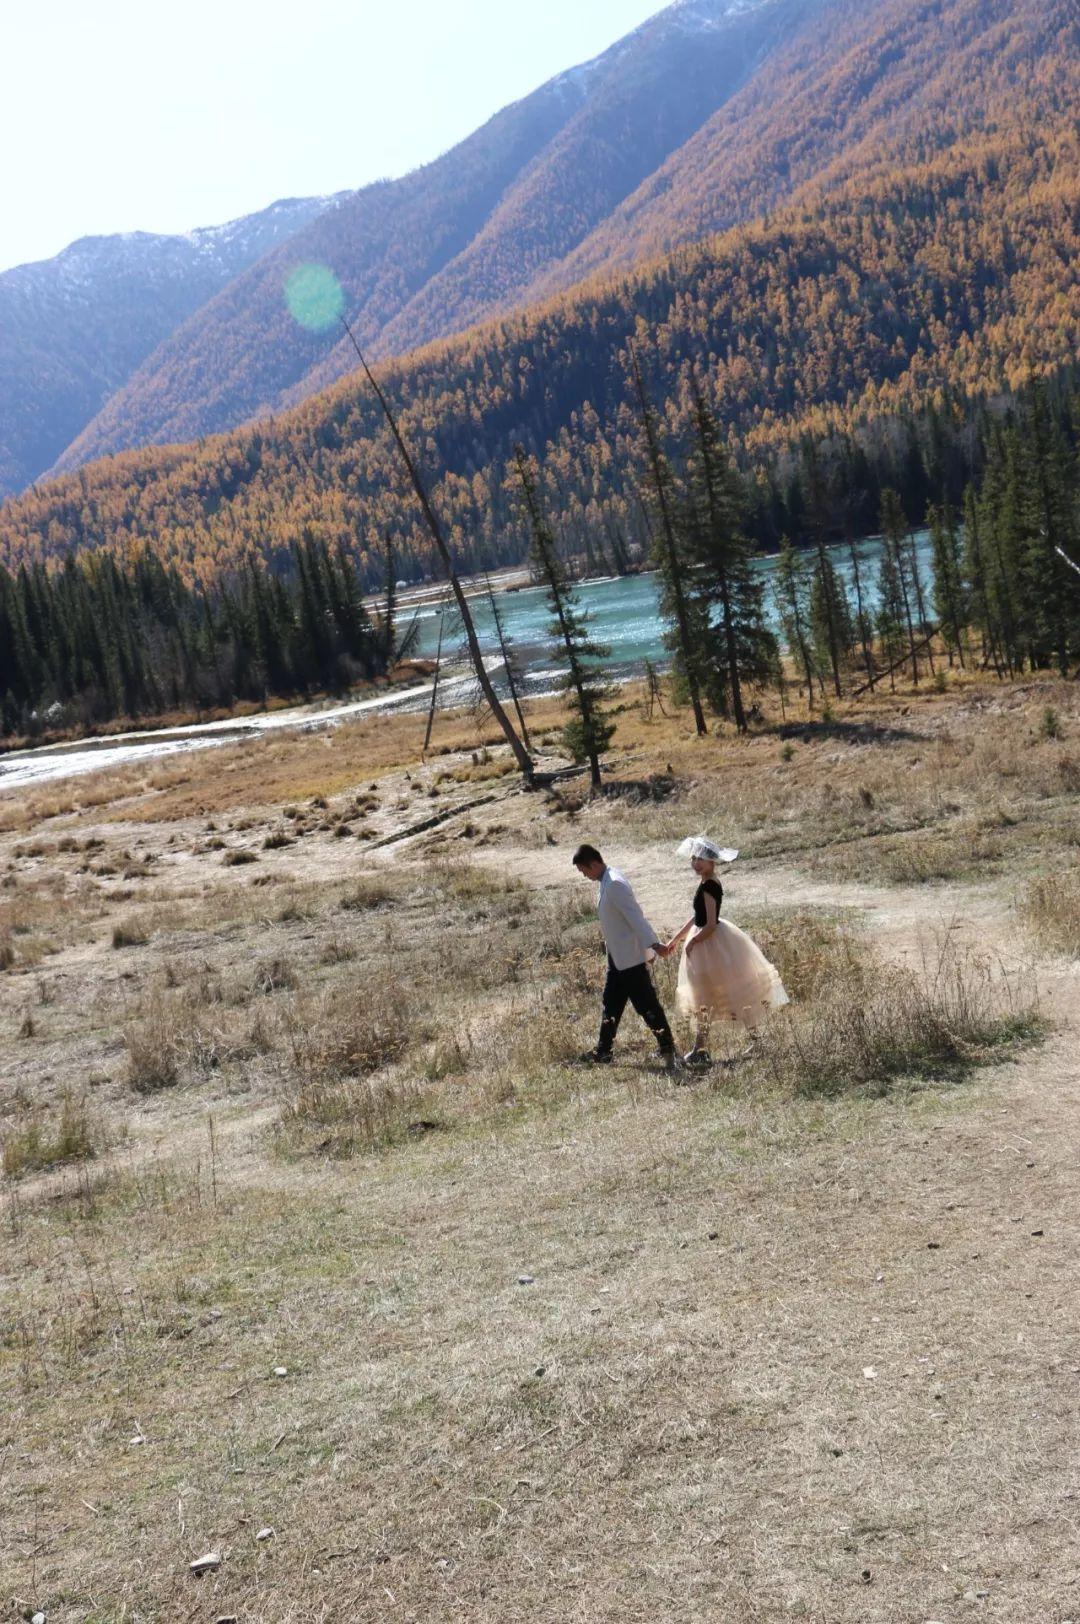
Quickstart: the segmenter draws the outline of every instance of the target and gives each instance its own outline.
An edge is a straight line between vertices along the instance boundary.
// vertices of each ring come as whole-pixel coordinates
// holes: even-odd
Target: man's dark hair
[[[575,853],[573,859],[573,865],[578,866],[598,861],[603,863],[602,855],[595,847],[589,844],[582,844]]]

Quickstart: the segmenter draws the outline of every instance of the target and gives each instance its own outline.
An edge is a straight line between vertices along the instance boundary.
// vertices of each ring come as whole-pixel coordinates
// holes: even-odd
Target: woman
[[[663,949],[664,957],[673,952],[684,937],[688,937],[680,966],[676,998],[678,1011],[696,1020],[695,1042],[685,1059],[687,1065],[709,1065],[707,1046],[710,1026],[716,1020],[736,1022],[753,1032],[771,1011],[790,1002],[777,971],[748,936],[719,916],[724,891],[715,876],[717,862],[733,862],[738,852],[720,847],[703,835],[684,840],[677,855],[690,858],[692,869],[701,882],[695,895],[693,916]]]

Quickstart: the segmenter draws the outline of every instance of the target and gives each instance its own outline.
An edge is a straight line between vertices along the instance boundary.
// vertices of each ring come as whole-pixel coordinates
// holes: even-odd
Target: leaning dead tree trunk
[[[1059,546],[1055,546],[1055,551],[1068,566],[1080,576],[1080,564],[1078,564]],[[1074,680],[1080,677],[1080,669],[1074,675]]]
[[[876,681],[891,675],[905,665],[913,662],[913,658],[925,648],[929,648],[934,637],[938,636],[939,628],[934,628],[929,635],[916,644],[913,643],[905,653],[888,667],[877,674]],[[874,686],[874,678],[855,689],[851,697],[856,698],[860,697]]]
[[[441,662],[444,630],[445,604],[439,607],[439,627],[436,659],[431,698],[421,759],[425,759],[430,745],[433,729],[441,670]]]
[[[462,621],[471,658],[484,699],[510,747],[527,786],[531,787],[535,779],[534,764],[501,703],[485,667],[475,625],[440,524],[435,514],[415,463],[408,449],[385,395],[373,375],[348,323],[343,316],[342,323],[368,380],[379,402],[406,467],[416,496],[444,566]]]

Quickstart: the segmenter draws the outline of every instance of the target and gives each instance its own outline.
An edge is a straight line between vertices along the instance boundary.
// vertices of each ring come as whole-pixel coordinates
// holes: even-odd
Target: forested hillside
[[[943,148],[936,122],[914,130],[872,174],[805,193],[799,206],[681,251],[616,282],[599,283],[383,367],[384,382],[427,471],[462,561],[487,565],[521,557],[525,546],[504,483],[516,441],[540,457],[563,544],[581,548],[590,535],[616,539],[642,528],[634,465],[636,429],[625,372],[625,341],[637,331],[647,378],[677,438],[686,421],[686,366],[692,359],[741,465],[763,469],[757,488],[763,519],[783,495],[793,447],[807,430],[840,451],[845,436],[904,458],[903,416],[945,396],[991,399],[1035,372],[1073,361],[1080,345],[1080,171],[1072,60],[1059,56],[1039,64],[979,126]],[[364,583],[382,581],[385,542],[392,542],[401,575],[416,577],[429,569],[427,541],[369,389],[354,376],[274,421],[190,446],[127,453],[30,493],[0,509],[0,549],[8,562],[103,547],[124,555],[147,544],[188,578],[208,581],[258,555],[287,570],[291,545],[307,526],[354,553]]]
[[[341,283],[346,314],[373,357],[400,355],[495,315],[507,315],[738,224],[768,223],[770,212],[797,202],[801,217],[818,214],[829,192],[852,187],[864,206],[912,166],[954,165],[959,149],[971,160],[971,206],[978,214],[983,186],[1010,179],[979,168],[980,142],[993,154],[1004,128],[1013,134],[1010,162],[1025,132],[1049,152],[1049,133],[1077,103],[1080,29],[1073,0],[680,0],[593,61],[564,74],[502,112],[458,147],[414,174],[342,195],[328,208],[299,203],[183,239],[127,238],[74,247],[56,260],[0,278],[0,493],[119,449],[187,440],[286,410],[352,371],[355,359],[339,328],[308,332],[288,316],[282,286],[299,263],[325,264]]]
[[[864,176],[871,180],[887,173],[904,147],[925,159],[983,131],[992,136],[1000,119],[1035,121],[1041,114],[1041,81],[1051,78],[1071,87],[1074,109],[1080,74],[1080,14],[1069,0],[835,0],[826,14],[791,32],[744,87],[546,278],[535,283],[533,294],[555,291],[598,271],[608,270],[766,213],[809,182],[826,187]]]
[[[332,204],[333,199],[286,199],[245,218],[181,235],[162,235],[144,232],[82,239],[51,260],[19,266],[0,274],[0,497],[39,478],[97,411],[170,332],[248,266]]]
[[[907,420],[900,448],[878,439],[868,453],[845,443],[838,460],[809,434],[801,443],[798,473],[764,505],[753,475],[738,475],[693,372],[688,445],[673,448],[632,360],[642,431],[639,494],[671,664],[673,698],[690,701],[698,734],[708,732],[706,709],[748,732],[761,691],[775,687],[785,707],[792,675],[810,705],[881,683],[895,691],[898,671],[941,684],[942,664],[994,669],[999,678],[1055,668],[1068,677],[1080,653],[1080,368],[1032,382],[992,413],[930,412]],[[188,585],[147,547],[121,563],[108,553],[67,554],[61,569],[39,562],[0,572],[0,736],[30,738],[114,721],[336,691],[384,673],[401,653],[393,549],[379,613],[365,608],[352,558],[308,530],[291,551],[289,575],[270,574],[255,561],[206,585]],[[535,462],[515,450],[517,510],[531,533],[531,566],[548,591],[571,716],[563,742],[575,759],[589,762],[595,787],[613,730],[606,658],[582,612],[549,519],[560,494],[557,476],[541,491]],[[805,534],[810,546],[800,553],[783,537],[769,592],[754,562],[755,530],[771,523]],[[585,562],[619,570],[629,561],[619,533],[584,526]],[[511,699],[517,708],[522,664],[507,647],[493,594],[491,605]],[[911,515],[924,517],[931,533],[932,579],[918,559]],[[883,538],[871,553],[856,537],[879,521]],[[826,546],[838,528],[847,545]]]
[[[362,189],[249,269],[168,338],[57,461],[59,471],[126,447],[194,438],[298,401],[353,369],[354,357],[338,331],[307,333],[288,320],[282,296],[283,281],[296,264],[311,261],[330,266],[344,290],[348,318],[375,355],[401,354],[432,338],[459,332],[484,316],[527,302],[530,286],[586,237],[749,78],[764,58],[831,0],[761,0],[733,7],[730,0],[680,0],[591,63],[570,70],[504,110],[453,150],[408,176]]]
[[[334,556],[316,539],[307,536],[294,548],[292,579],[286,584],[255,568],[209,592],[193,590],[147,551],[125,566],[108,557],[68,558],[60,571],[36,566],[13,577],[0,568],[0,735],[37,735],[50,728],[85,729],[112,719],[235,706],[238,701],[266,701],[267,696],[343,688],[384,673],[396,653],[393,614],[373,619],[363,606],[353,566],[345,554]]]

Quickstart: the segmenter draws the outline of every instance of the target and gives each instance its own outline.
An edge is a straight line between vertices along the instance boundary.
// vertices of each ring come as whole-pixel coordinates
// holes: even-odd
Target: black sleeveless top
[[[703,880],[696,893],[694,899],[694,921],[698,929],[707,925],[706,896],[712,896],[716,903],[717,917],[719,917],[723,896],[722,887],[718,881],[714,879]]]

